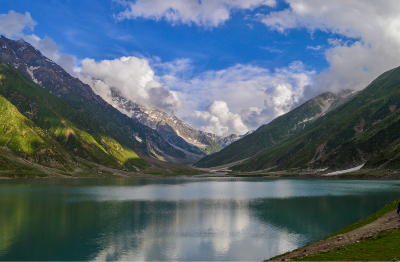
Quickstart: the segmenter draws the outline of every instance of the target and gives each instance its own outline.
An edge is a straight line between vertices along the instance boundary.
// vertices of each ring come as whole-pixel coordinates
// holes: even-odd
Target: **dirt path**
[[[322,251],[326,251],[334,248],[362,241],[367,239],[380,233],[391,229],[395,229],[399,228],[400,224],[400,220],[399,216],[396,212],[396,210],[393,210],[371,223],[359,228],[344,234],[329,238],[312,244],[308,246],[304,247],[280,257],[273,261],[286,261],[295,258],[301,257]]]

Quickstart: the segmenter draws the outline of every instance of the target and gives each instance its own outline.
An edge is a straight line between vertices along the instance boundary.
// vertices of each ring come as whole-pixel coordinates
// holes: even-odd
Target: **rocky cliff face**
[[[23,40],[16,41],[8,39],[3,36],[0,36],[0,59],[22,72],[26,76],[41,86],[59,97],[73,92],[104,105],[107,103],[96,95],[89,86],[83,83],[78,79],[73,77],[62,68],[54,62],[41,54],[41,52]]]

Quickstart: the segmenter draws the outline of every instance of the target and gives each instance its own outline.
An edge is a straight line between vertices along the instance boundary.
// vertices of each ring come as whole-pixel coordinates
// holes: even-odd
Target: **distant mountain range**
[[[0,170],[17,170],[19,166],[24,166],[24,170],[31,170],[28,162],[71,172],[82,170],[94,163],[109,167],[137,172],[162,167],[154,159],[176,163],[194,163],[199,167],[212,167],[238,162],[231,168],[235,171],[248,171],[263,170],[267,171],[338,170],[362,165],[366,168],[391,169],[400,169],[400,110],[400,68],[396,68],[381,75],[363,90],[358,92],[342,91],[337,94],[325,93],[314,98],[256,130],[242,136],[234,135],[223,137],[193,129],[175,116],[170,116],[162,111],[146,108],[125,98],[116,89],[112,89],[112,106],[94,93],[90,86],[73,77],[51,60],[45,57],[36,49],[22,40],[16,42],[0,35]],[[162,169],[168,172],[175,166]]]
[[[342,92],[338,95],[330,93],[325,93],[305,103],[257,130],[248,136],[233,143],[219,152],[201,159],[196,165],[200,167],[211,167],[234,162],[240,160],[246,160],[231,169],[239,171],[267,170],[271,171],[288,170],[324,170],[324,171],[345,169],[365,164],[364,168],[400,169],[400,120],[400,68],[396,68],[381,75],[363,90],[356,93]]]
[[[38,50],[23,40],[15,41],[0,35],[0,59],[18,70],[29,79],[66,103],[73,109],[77,110],[84,115],[94,121],[101,132],[108,133],[115,139],[127,146],[141,153],[150,155],[159,159],[175,163],[195,162],[204,156],[218,151],[230,143],[241,137],[233,135],[226,137],[221,137],[195,130],[182,121],[175,117],[170,117],[162,111],[147,109],[140,105],[126,100],[117,92],[113,92],[115,105],[111,106],[99,96],[94,93],[90,86],[73,77],[62,68],[51,60],[42,55]],[[26,105],[21,101],[12,101],[16,98],[13,93],[3,92],[4,97],[17,105],[18,110],[25,110]],[[22,95],[26,101],[30,100],[33,107],[39,104],[38,98],[26,93]],[[33,120],[40,118],[34,108],[29,108],[35,112],[30,116],[26,110],[22,112],[29,118]],[[48,120],[40,119],[41,123]],[[10,73],[10,69],[3,69]],[[49,96],[49,100],[56,99]],[[103,150],[108,151],[105,145]],[[93,138],[99,143],[101,142]]]
[[[187,155],[192,157],[197,160],[205,156],[219,151],[233,142],[251,133],[251,131],[244,135],[238,135],[234,134],[224,137],[194,129],[184,122],[175,116],[170,116],[164,112],[156,109],[150,109],[129,100],[127,100],[119,91],[112,87],[111,92],[113,106],[120,110],[120,111],[143,124],[156,130],[170,144],[184,151]],[[92,81],[102,81],[97,78]]]

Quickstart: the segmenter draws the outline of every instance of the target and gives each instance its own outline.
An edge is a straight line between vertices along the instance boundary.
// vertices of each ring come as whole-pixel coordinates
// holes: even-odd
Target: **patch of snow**
[[[135,135],[135,139],[141,143],[142,141],[142,139],[140,137],[136,136]]]
[[[300,122],[298,123],[300,124],[310,121],[316,118],[314,117],[310,117],[312,118],[307,118]]]
[[[359,170],[363,167],[365,163],[361,165],[356,167],[344,170],[337,171],[325,174],[324,176],[331,176],[340,174],[347,173]]]
[[[31,66],[28,68],[27,66],[27,72],[31,77],[32,80],[37,84],[38,84],[38,80],[36,79],[35,78],[33,72],[33,70],[31,69],[35,68]]]
[[[41,66],[37,66],[37,67],[30,66],[30,70],[33,71],[37,70],[37,69],[41,68]]]
[[[322,172],[326,171],[329,167],[326,168],[320,169],[318,169],[314,172]]]
[[[5,45],[1,48],[6,49],[7,49],[7,46]]]

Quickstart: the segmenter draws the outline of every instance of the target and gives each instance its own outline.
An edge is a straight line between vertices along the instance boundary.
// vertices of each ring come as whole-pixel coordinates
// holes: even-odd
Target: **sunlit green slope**
[[[111,132],[109,127],[101,125],[97,120],[71,107],[65,102],[33,82],[19,72],[0,60],[0,94],[10,101],[25,117],[29,119],[42,130],[43,135],[50,136],[57,142],[57,146],[61,146],[72,155],[80,157],[101,164],[116,168],[125,168],[134,171],[136,167],[145,168],[148,164],[135,153],[131,145],[124,143],[126,139],[121,139],[118,133]],[[33,152],[37,149],[30,140],[24,142],[20,135],[16,135],[11,145],[7,145],[15,152],[25,152],[27,157],[32,156]],[[4,125],[8,126],[2,128],[11,128],[14,119],[4,118]],[[1,140],[9,141],[6,134],[1,134]],[[33,138],[34,133],[32,133],[32,140],[40,138]]]
[[[35,125],[32,121],[23,116],[10,102],[0,95],[0,146],[14,155],[21,158],[30,160],[43,165],[65,170],[71,170],[74,166],[75,159],[48,134],[43,130]],[[0,155],[0,170],[13,170],[18,169],[24,164],[17,164]]]

